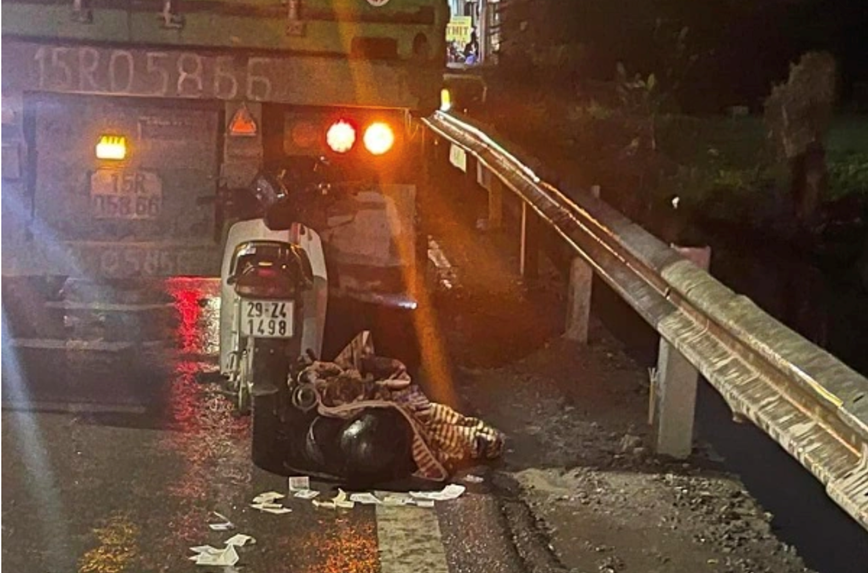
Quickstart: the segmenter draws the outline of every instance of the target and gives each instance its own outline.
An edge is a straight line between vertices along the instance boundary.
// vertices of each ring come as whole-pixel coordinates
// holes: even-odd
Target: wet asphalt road
[[[4,400],[16,397],[19,407],[2,412],[2,559],[9,571],[58,573],[173,572],[216,569],[197,566],[188,560],[191,545],[219,545],[236,532],[254,536],[258,544],[240,549],[239,571],[350,573],[355,572],[510,572],[519,570],[495,497],[486,491],[486,484],[473,485],[461,499],[437,504],[435,509],[358,506],[351,510],[316,509],[309,501],[288,500],[292,512],[281,516],[261,513],[248,506],[253,496],[269,490],[286,491],[286,479],[255,468],[249,456],[249,419],[235,417],[213,376],[216,360],[214,283],[176,279],[166,283],[176,322],[167,334],[169,350],[146,352],[135,361],[130,353],[82,353],[45,350],[11,353],[4,348]],[[74,410],[71,387],[79,393],[79,412],[21,409],[29,396],[52,408],[64,403]],[[212,532],[207,524],[218,522],[215,511],[227,516],[237,527],[231,532]],[[330,486],[315,484],[328,497]],[[103,407],[121,412],[99,412]]]

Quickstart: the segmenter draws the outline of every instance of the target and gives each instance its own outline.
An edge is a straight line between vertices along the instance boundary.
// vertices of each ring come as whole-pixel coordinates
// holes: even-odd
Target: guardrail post
[[[697,387],[699,374],[695,367],[675,348],[662,338],[660,339],[657,370],[651,372],[651,384],[649,421],[652,425],[653,445],[656,453],[682,459],[689,457],[692,449]],[[703,269],[708,271],[710,260],[710,248],[681,248],[673,245],[674,249]]]
[[[525,279],[533,279],[538,277],[539,259],[539,218],[530,206],[526,202],[522,202],[521,221],[520,267],[520,274]]]
[[[593,270],[582,257],[576,256],[571,261],[567,299],[565,338],[585,345],[588,340],[588,332],[590,316]],[[596,198],[600,198],[600,187],[596,185],[591,188],[591,192]]]
[[[478,176],[478,161],[476,157],[470,154],[467,154],[465,160],[465,184],[468,195],[466,197],[474,197],[473,193],[478,192],[479,183]]]
[[[490,178],[489,182],[488,197],[488,228],[492,230],[501,228],[503,223],[503,192],[504,186],[502,180],[493,174],[489,174]]]

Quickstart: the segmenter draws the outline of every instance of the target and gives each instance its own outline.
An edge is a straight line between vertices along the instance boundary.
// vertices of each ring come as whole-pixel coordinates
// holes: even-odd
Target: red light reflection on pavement
[[[215,391],[213,385],[205,385],[197,378],[216,359],[217,337],[219,325],[218,282],[198,279],[177,278],[167,280],[167,290],[173,298],[178,317],[175,333],[178,351],[168,397],[170,431],[164,440],[164,446],[174,451],[181,460],[177,477],[167,490],[170,506],[177,508],[167,524],[173,548],[166,548],[166,563],[170,568],[178,565],[175,557],[187,553],[187,547],[200,541],[208,532],[208,523],[218,519],[210,513],[218,508],[213,505],[214,499],[225,499],[226,490],[237,490],[239,485],[251,483],[251,472],[246,445],[248,418],[233,418],[231,402]]]
[[[178,350],[184,354],[193,354],[206,355],[215,354],[218,346],[219,328],[219,282],[208,279],[173,278],[166,281],[167,292],[173,297],[178,321],[174,331],[179,344]]]
[[[194,290],[186,289],[175,292],[176,306],[181,316],[181,321],[178,327],[178,333],[181,343],[181,348],[182,352],[192,352],[197,349],[198,335],[197,328],[201,310],[198,303],[200,298],[200,293]]]

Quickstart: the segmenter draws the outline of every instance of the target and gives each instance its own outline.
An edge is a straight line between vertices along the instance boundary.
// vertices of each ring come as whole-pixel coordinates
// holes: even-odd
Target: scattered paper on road
[[[349,499],[347,494],[343,489],[338,489],[338,493],[336,497],[332,500],[336,508],[349,509],[354,508],[355,503]]]
[[[220,549],[207,545],[202,546],[198,546],[192,547],[189,549],[197,554],[205,552],[210,552],[217,553],[222,551],[224,549]]]
[[[226,546],[227,545],[232,545],[242,547],[249,543],[251,545],[256,543],[256,539],[251,536],[243,534],[236,534],[224,542]]]
[[[196,565],[226,567],[230,567],[234,565],[240,560],[234,545],[228,545],[222,549],[215,548],[210,546],[200,546],[190,549],[198,554],[189,559],[194,561]]]
[[[289,491],[291,492],[303,490],[310,490],[310,478],[307,476],[292,476],[294,477],[289,477],[288,481]]]
[[[288,508],[282,507],[278,508],[267,508],[263,509],[264,512],[273,514],[280,515],[287,513],[290,513],[292,510]]]
[[[360,492],[350,494],[339,488],[337,495],[329,500],[321,500],[313,499],[312,504],[318,508],[337,509],[353,509],[356,503],[364,505],[409,506],[414,505],[423,508],[433,508],[436,501],[449,501],[459,497],[467,490],[463,485],[447,485],[442,491],[428,492],[412,492],[408,494],[379,492],[379,496],[369,492]],[[295,497],[302,497],[300,494]]]
[[[383,505],[388,506],[402,506],[412,504],[413,500],[408,495],[389,494],[382,497],[381,501]]]
[[[213,555],[217,555],[223,552],[226,548],[218,548],[208,545],[203,546],[198,546],[192,547],[189,549],[198,555],[202,554]],[[194,561],[198,556],[194,556],[189,558]]]
[[[313,490],[305,489],[307,490],[298,490],[294,492],[294,497],[297,498],[308,500],[312,499],[318,496],[320,492]]]
[[[253,503],[259,504],[260,503],[271,503],[278,499],[281,499],[285,497],[285,495],[274,491],[258,494],[253,500]]]
[[[216,531],[226,531],[230,530],[234,528],[234,524],[225,516],[217,512],[212,512],[214,515],[223,520],[221,523],[217,523],[209,524],[209,529]]]
[[[448,484],[445,488],[438,492],[410,492],[410,494],[413,498],[418,499],[436,501],[447,501],[455,499],[461,496],[466,491],[466,486],[454,484]]]
[[[370,493],[354,493],[350,495],[349,499],[353,502],[364,504],[382,504],[381,500],[374,495]]]
[[[470,474],[463,477],[462,480],[463,481],[467,483],[474,484],[482,483],[484,480],[484,478],[474,475]]]
[[[283,514],[291,512],[293,510],[286,508],[279,504],[271,503],[259,503],[257,504],[251,504],[251,507],[258,510],[266,513],[277,514]]]
[[[346,509],[351,509],[355,507],[355,502],[351,500],[345,491],[341,489],[338,489],[338,494],[330,500],[325,501],[315,500],[317,499],[312,500],[313,505],[318,508],[324,508],[333,509],[337,508]]]
[[[269,502],[263,502],[261,501],[257,503],[252,503],[251,506],[258,509],[277,509],[283,507],[281,504]]]

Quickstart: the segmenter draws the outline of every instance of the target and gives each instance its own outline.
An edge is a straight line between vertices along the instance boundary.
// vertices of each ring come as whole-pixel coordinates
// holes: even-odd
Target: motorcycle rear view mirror
[[[262,209],[263,219],[267,227],[274,231],[288,230],[294,222],[294,211],[290,196],[290,192],[280,178],[260,171],[256,176],[251,186],[253,194]]]

